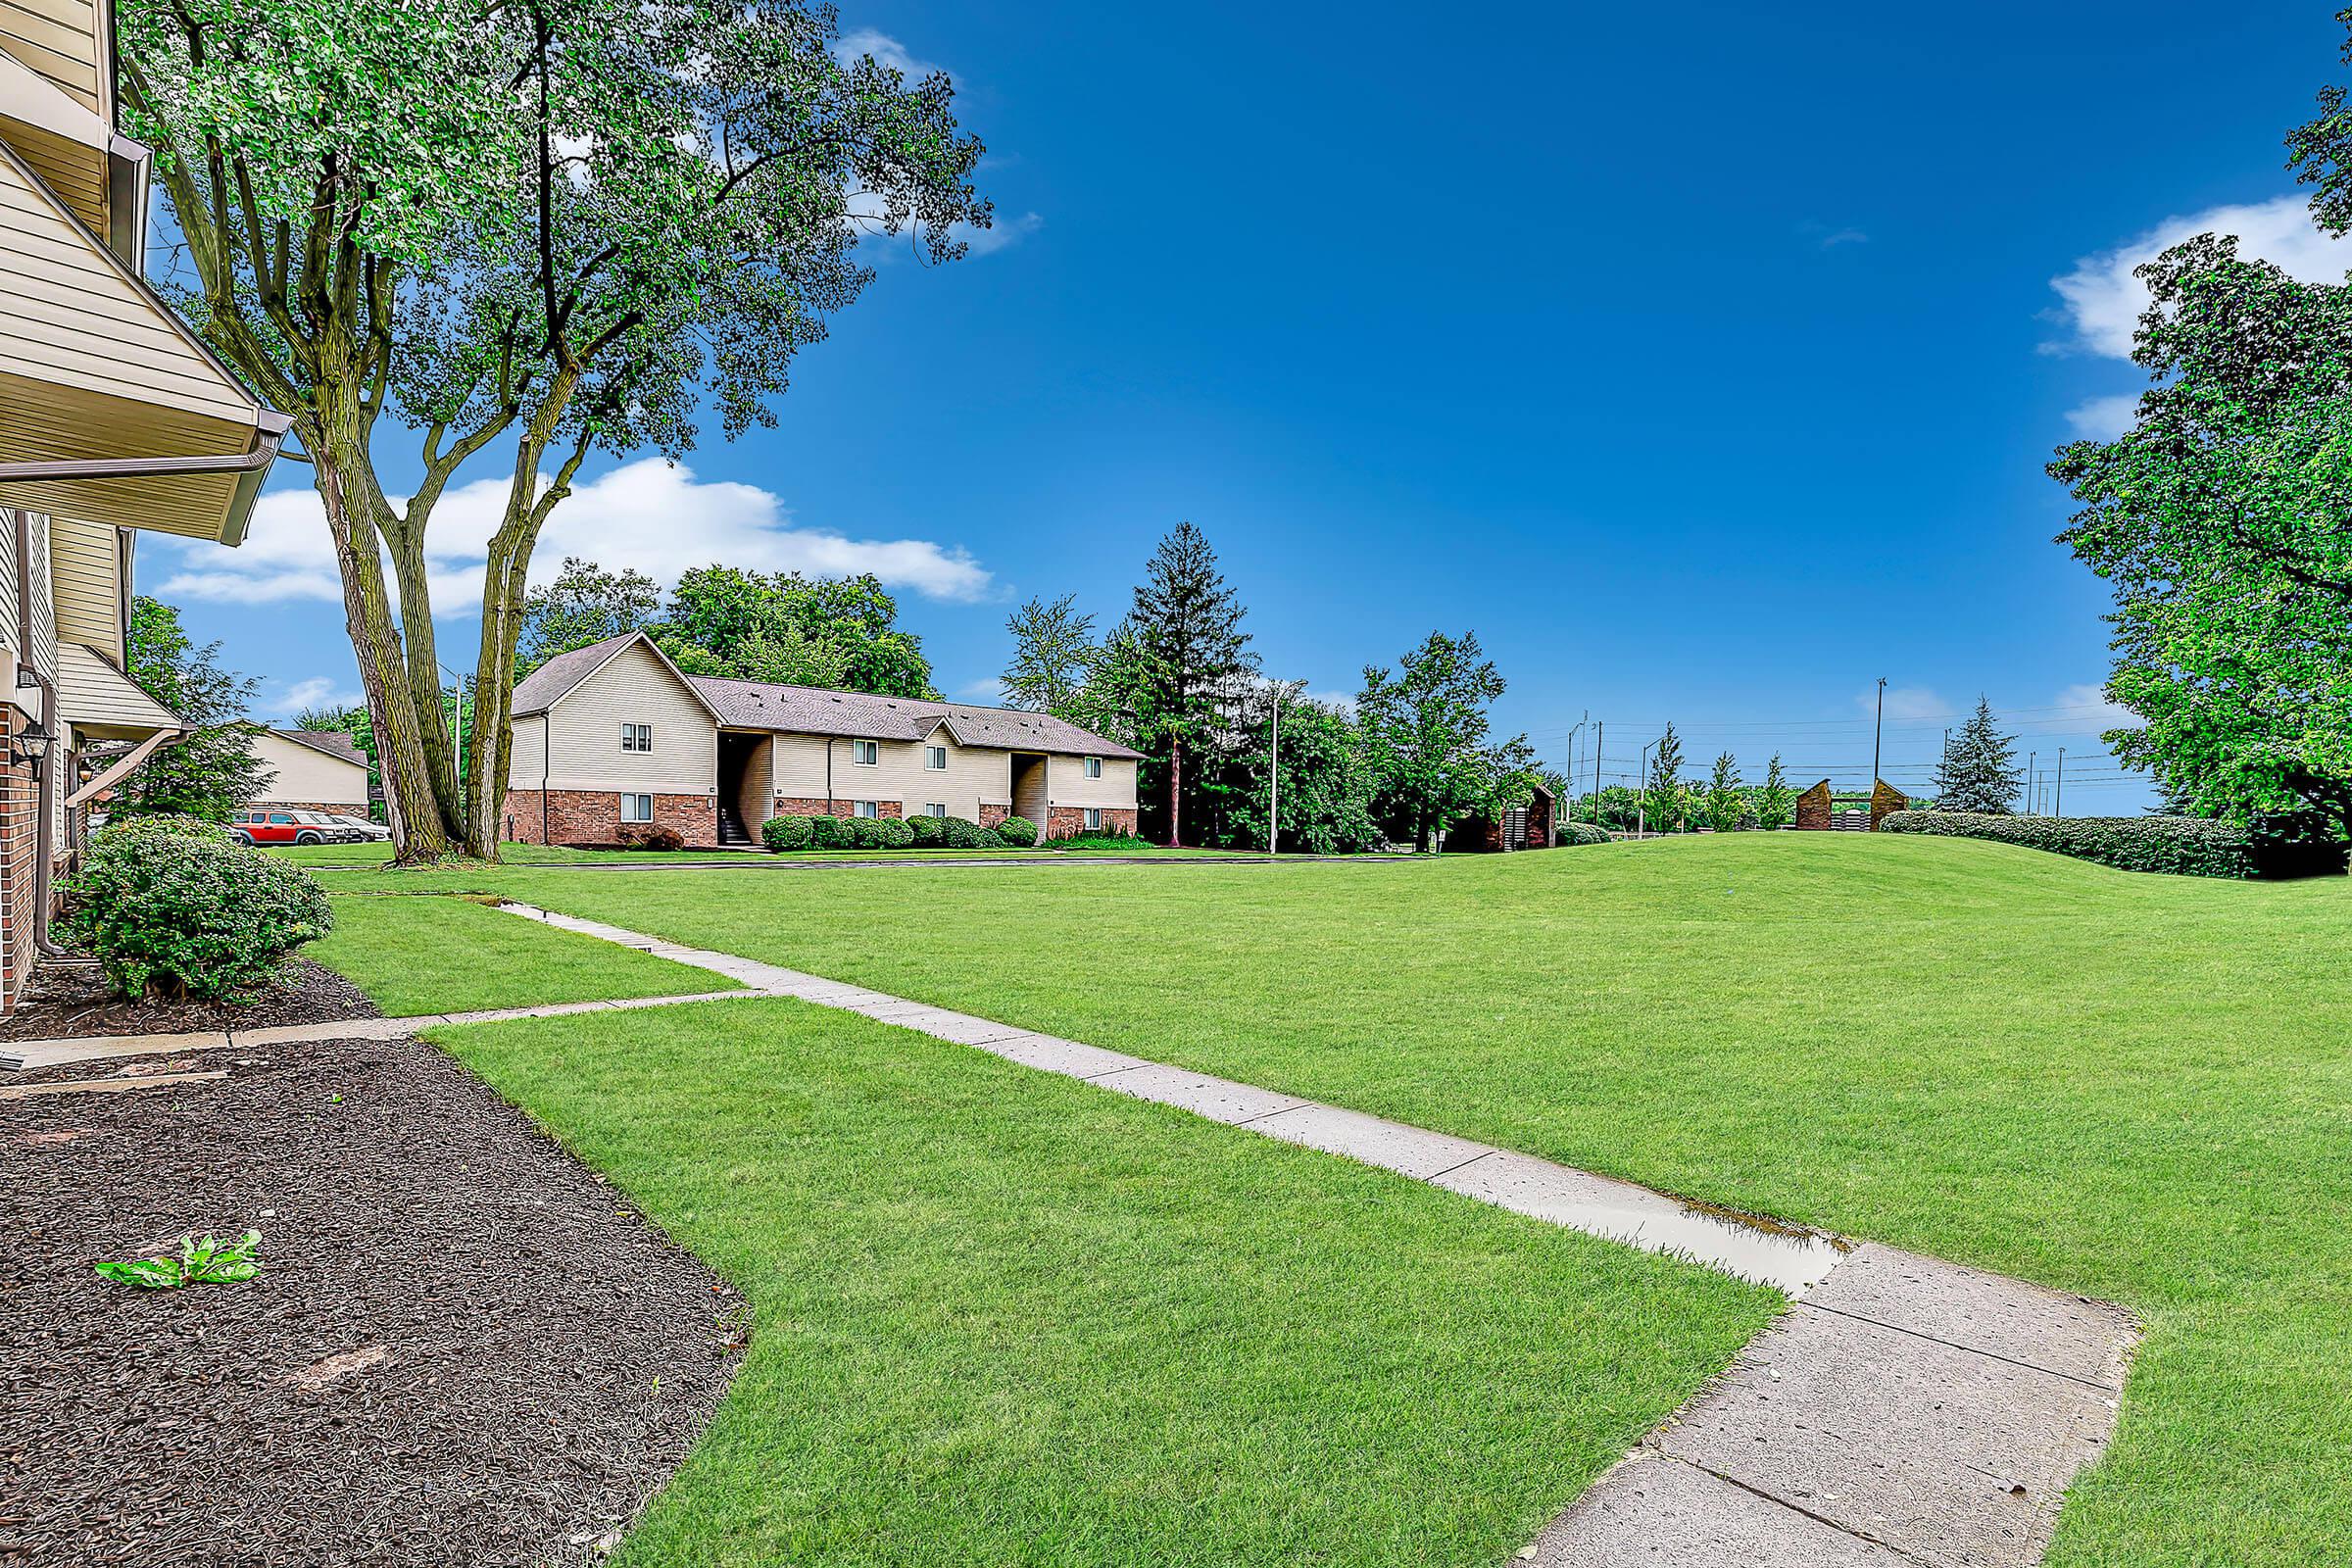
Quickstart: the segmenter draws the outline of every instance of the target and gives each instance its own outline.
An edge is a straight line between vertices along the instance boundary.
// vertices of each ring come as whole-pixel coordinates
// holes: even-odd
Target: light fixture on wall
[[[50,750],[54,737],[36,721],[26,728],[10,736],[10,753],[12,762],[26,762],[37,768]]]

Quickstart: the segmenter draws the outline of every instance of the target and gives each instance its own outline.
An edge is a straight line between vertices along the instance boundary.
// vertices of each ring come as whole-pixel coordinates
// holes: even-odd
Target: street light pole
[[[1881,773],[1881,736],[1883,731],[1884,694],[1888,679],[1883,675],[1877,679],[1877,716],[1874,725],[1874,759],[1873,775],[1874,797]]]
[[[1277,682],[1272,685],[1272,721],[1270,747],[1268,839],[1267,853],[1270,857],[1278,854],[1279,748],[1279,717],[1284,697],[1293,685],[1302,686],[1304,682]]]
[[[1593,808],[1593,823],[1597,828],[1601,821],[1601,805],[1598,798],[1602,787],[1602,760],[1605,739],[1605,720],[1595,725],[1595,741],[1592,775]]]

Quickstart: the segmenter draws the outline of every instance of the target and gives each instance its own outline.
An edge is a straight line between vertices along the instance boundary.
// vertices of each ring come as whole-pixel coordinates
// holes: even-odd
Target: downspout
[[[52,728],[52,743],[36,766],[36,834],[32,934],[34,951],[45,957],[66,956],[51,939],[49,930],[54,838],[54,760],[62,738],[55,684],[27,660],[21,659],[16,685],[22,690],[24,675],[29,673],[43,695],[43,718]],[[20,507],[15,510],[19,596],[18,610],[20,653],[25,653],[32,619],[29,612],[30,563],[28,512]]]
[[[827,794],[826,803],[826,814],[831,817],[834,813],[833,757],[834,737],[827,736],[826,741],[825,763],[825,774]]]
[[[552,708],[542,713],[542,776],[540,794],[542,805],[542,847],[547,846],[550,821],[548,794],[552,763]]]

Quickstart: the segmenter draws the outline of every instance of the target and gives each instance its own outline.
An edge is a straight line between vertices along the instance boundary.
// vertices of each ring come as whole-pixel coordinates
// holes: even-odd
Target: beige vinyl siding
[[[540,789],[545,766],[545,741],[550,722],[547,713],[520,716],[513,720],[510,753],[510,789]]]
[[[44,514],[26,514],[29,579],[28,605],[30,623],[24,629],[24,645],[23,651],[27,662],[54,682],[59,671],[49,559],[50,519]]]
[[[51,534],[52,576],[57,633],[63,640],[88,646],[120,663],[123,656],[122,557],[120,532],[113,527],[61,517],[53,519]]]
[[[977,820],[979,802],[1006,800],[1009,782],[1008,754],[997,749],[958,747],[943,726],[926,742],[878,741],[876,763],[870,766],[848,762],[852,748],[845,742],[835,746],[835,795],[843,799],[900,803],[912,812],[931,801],[945,803],[951,815]],[[936,745],[948,751],[948,768],[934,772],[925,766],[925,748]]]
[[[1129,809],[1136,807],[1136,764],[1132,760],[1103,759],[1101,778],[1086,779],[1081,757],[1055,755],[1051,760],[1050,795],[1053,806]]]
[[[649,647],[633,642],[554,706],[549,718],[550,789],[608,790],[714,796],[716,788],[716,724],[710,713]],[[620,725],[625,722],[650,724],[654,733],[651,753],[622,752]]]
[[[775,795],[788,798],[826,799],[826,737],[785,733],[775,735],[771,754]],[[833,761],[837,777],[849,771],[847,743],[836,743]],[[845,798],[836,791],[835,798]]]
[[[0,0],[0,48],[62,90],[82,107],[111,118],[109,86],[100,70],[106,20],[95,0]]]
[[[352,806],[354,814],[366,815],[368,800],[366,767],[329,757],[302,744],[265,732],[255,738],[254,755],[273,776],[255,799],[262,804],[283,802]]]

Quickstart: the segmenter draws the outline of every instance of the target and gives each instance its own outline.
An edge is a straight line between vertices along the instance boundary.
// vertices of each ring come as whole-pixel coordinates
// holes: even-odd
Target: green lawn
[[[362,896],[334,897],[335,929],[330,936],[305,949],[303,955],[346,974],[388,1017],[522,1006],[540,1004],[719,992],[740,988],[724,976],[562,930],[461,899]]]
[[[793,1002],[748,1001],[434,1031],[433,1037],[545,1125],[744,1293],[756,1312],[749,1356],[716,1422],[624,1544],[616,1568],[713,1564],[965,1568],[1291,1564],[1495,1568],[1763,1326],[1781,1299],[1774,1293],[1461,1200],[1402,1178],[1005,1063],[979,1052]]]
[[[1156,847],[1133,848],[1077,844],[1047,845],[1032,849],[944,850],[799,851],[780,854],[696,849],[673,851],[615,851],[508,843],[500,848],[503,861],[515,865],[560,865],[609,863],[705,863],[742,858],[821,861],[829,860],[1102,858],[1223,858],[1248,853]],[[266,847],[266,852],[295,864],[314,869],[388,869],[390,851],[383,844],[339,844],[333,845]]]
[[[1833,1227],[2130,1303],[2148,1325],[2110,1456],[2075,1488],[2050,1561],[2062,1565],[2305,1564],[2345,1560],[2352,1508],[2352,883],[2246,884],[2131,875],[2006,846],[1886,835],[1719,835],[1426,864],[1093,869],[1070,877],[946,869],[827,878],[822,900],[779,899],[770,878],[686,869],[618,877],[523,870],[448,877],[508,887],[536,902],[1623,1175],[1686,1195]]]

